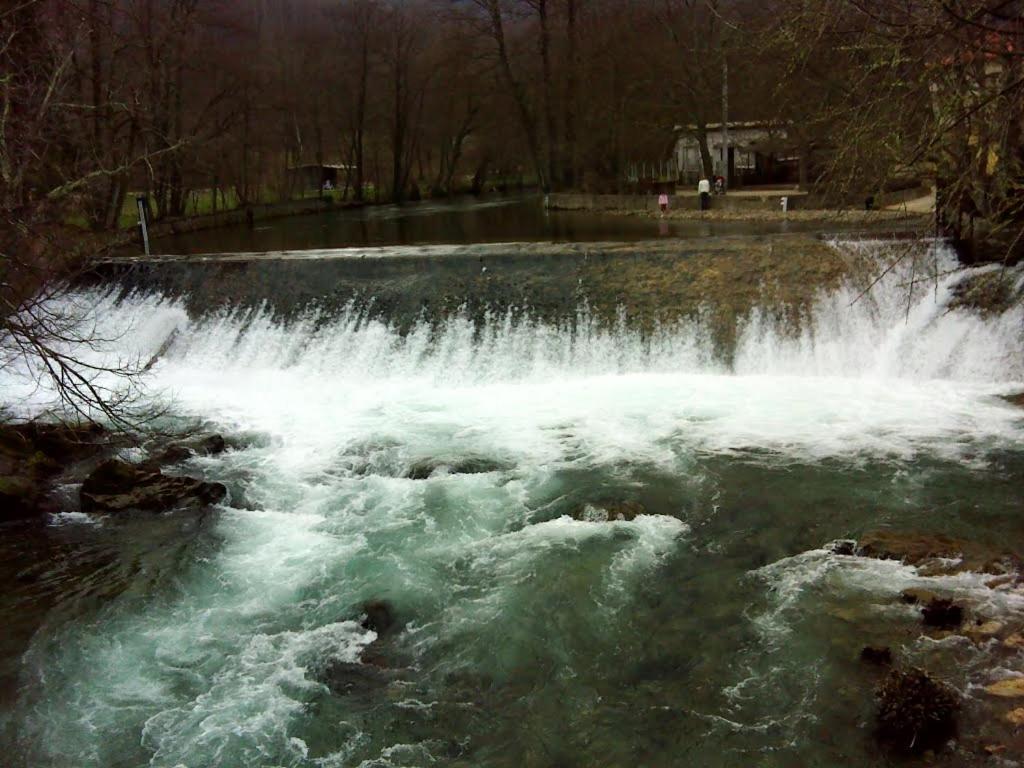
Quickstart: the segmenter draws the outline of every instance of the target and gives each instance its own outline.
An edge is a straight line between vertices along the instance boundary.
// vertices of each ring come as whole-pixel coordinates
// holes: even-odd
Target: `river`
[[[871,737],[873,681],[856,657],[865,643],[885,644],[977,699],[994,649],[928,637],[899,590],[922,585],[984,607],[986,616],[1013,621],[1024,595],[986,589],[982,575],[928,576],[900,563],[835,555],[822,545],[878,527],[947,533],[994,546],[1023,546],[1024,414],[1000,397],[1024,388],[1021,308],[988,317],[949,307],[960,272],[942,244],[926,246],[931,281],[895,268],[864,296],[858,282],[839,277],[807,292],[796,315],[762,305],[763,285],[723,335],[705,301],[644,304],[666,290],[645,264],[697,258],[712,242],[638,247],[603,260],[590,253],[384,249],[147,262],[113,268],[80,292],[115,339],[113,354],[154,360],[146,397],[169,407],[169,424],[201,423],[227,437],[230,451],[188,461],[182,469],[227,483],[230,499],[203,515],[180,513],[124,520],[60,514],[28,542],[3,539],[4,618],[32,614],[39,623],[21,648],[6,648],[17,686],[1,700],[8,764],[19,766],[280,766],[329,768],[345,766],[873,766],[884,761]],[[399,627],[382,638],[359,624],[366,601],[389,602]],[[7,372],[0,391],[28,413],[47,397]],[[887,260],[891,244],[834,242],[836,258]],[[602,522],[579,510],[623,503],[642,505],[636,519]],[[713,255],[690,277],[698,282],[728,257]],[[536,307],[508,286],[535,285]],[[969,739],[948,765],[973,762]],[[986,716],[970,715],[970,729],[984,734]],[[1024,671],[1024,659],[1011,655],[999,664]]]
[[[594,241],[632,241],[663,237],[701,237],[721,235],[813,231],[821,225],[800,220],[767,222],[664,219],[654,219],[643,216],[602,215],[587,211],[544,210],[539,196],[511,196],[467,197],[443,201],[426,201],[394,205],[372,205],[357,209],[342,209],[323,214],[288,217],[258,221],[252,229],[243,225],[174,235],[153,240],[154,253],[193,253],[260,252],[366,246],[543,241],[581,242]]]

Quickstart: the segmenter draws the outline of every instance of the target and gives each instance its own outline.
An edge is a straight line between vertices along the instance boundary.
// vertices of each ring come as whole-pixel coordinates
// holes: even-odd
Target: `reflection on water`
[[[813,229],[821,226],[806,222],[721,222],[668,220],[580,211],[545,211],[540,197],[469,198],[446,201],[377,206],[312,215],[296,216],[259,222],[253,230],[241,226],[177,235],[157,240],[153,246],[156,253],[181,253],[249,252],[428,243],[474,243],[520,241],[631,241],[659,237],[700,237],[716,235],[789,232]]]

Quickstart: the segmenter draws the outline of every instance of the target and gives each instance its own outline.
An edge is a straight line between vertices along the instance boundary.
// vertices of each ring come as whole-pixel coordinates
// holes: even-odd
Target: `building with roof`
[[[714,165],[714,174],[725,176],[730,187],[767,184],[782,184],[799,183],[799,154],[789,137],[785,125],[770,121],[737,121],[727,123],[728,159],[728,172],[723,168],[722,159],[723,132],[721,123],[708,124],[705,128],[708,146]],[[704,172],[700,150],[697,127],[676,125],[672,160],[678,169],[679,181],[687,184],[696,183]]]

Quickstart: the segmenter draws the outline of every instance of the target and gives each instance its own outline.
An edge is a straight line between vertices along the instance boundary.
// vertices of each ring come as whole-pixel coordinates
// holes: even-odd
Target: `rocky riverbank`
[[[875,689],[876,707],[875,735],[883,749],[901,756],[924,756],[933,763],[939,755],[942,765],[960,765],[966,757],[1010,759],[1015,766],[1024,756],[1024,659],[1024,617],[1014,607],[1024,602],[1024,565],[1019,553],[969,540],[926,532],[879,529],[864,533],[858,540],[840,540],[825,546],[837,557],[896,561],[912,568],[929,586],[909,588],[892,593],[891,600],[917,609],[920,629],[898,647],[866,645],[860,654],[868,675],[880,675]],[[948,673],[948,653],[959,647],[973,658],[965,676],[956,683],[941,678]],[[956,590],[967,579],[980,580],[982,584],[968,594]],[[921,639],[932,653],[921,653]]]
[[[98,424],[66,424],[33,422],[0,425],[0,522],[41,519],[50,514],[65,512],[81,512],[95,514],[117,514],[135,510],[163,512],[181,508],[208,506],[223,499],[227,492],[223,485],[181,475],[165,475],[162,470],[193,456],[219,453],[225,449],[224,439],[217,435],[174,439],[160,438],[148,440],[148,458],[138,464],[117,458],[139,440],[123,434],[114,434]]]

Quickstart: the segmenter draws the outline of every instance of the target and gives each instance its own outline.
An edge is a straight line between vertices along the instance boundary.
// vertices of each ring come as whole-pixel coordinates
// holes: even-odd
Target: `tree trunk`
[[[548,26],[547,0],[538,0],[538,12],[540,24],[540,49],[542,65],[543,96],[547,150],[547,178],[548,184],[544,185],[544,191],[559,178],[558,140],[554,106],[554,100],[550,56],[550,34]]]
[[[577,89],[577,38],[576,15],[576,0],[567,0],[566,38],[567,54],[566,89],[564,112],[565,152],[563,182],[565,187],[572,188],[577,184],[577,168],[578,164],[576,131]]]
[[[705,178],[710,179],[714,177],[714,161],[709,146],[707,134],[706,124],[702,122],[698,124],[695,136],[698,143]]]
[[[505,38],[500,0],[491,0],[488,4],[491,23],[491,33],[497,47],[501,75],[515,102],[518,114],[526,139],[531,161],[537,174],[541,188],[547,190],[549,186],[545,166],[542,160],[536,127],[528,105],[525,90],[520,82],[516,79],[512,70]]]
[[[799,179],[799,186],[802,191],[807,191],[809,187],[809,178],[810,148],[806,139],[801,138],[799,149],[798,167]]]
[[[369,72],[369,49],[368,30],[364,28],[361,44],[359,82],[357,88],[357,95],[353,151],[355,169],[354,192],[354,201],[364,201],[365,172],[364,174],[365,156],[364,139]]]

